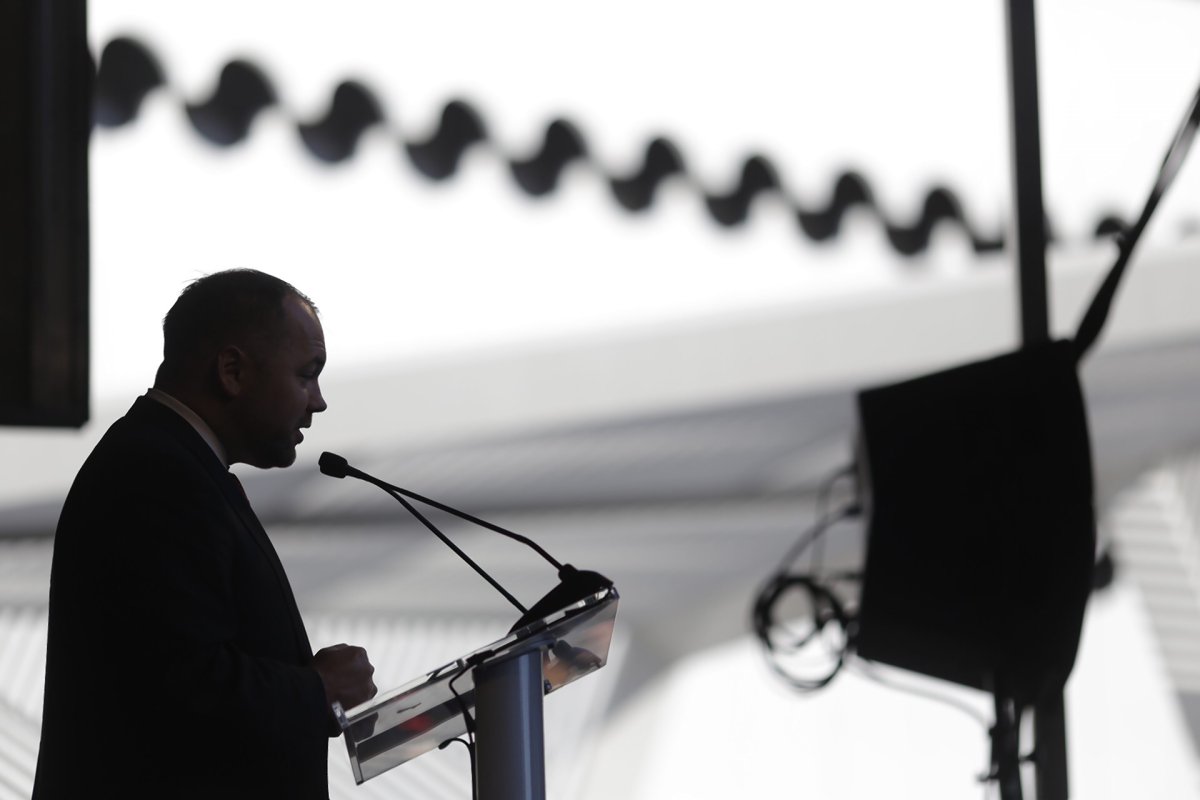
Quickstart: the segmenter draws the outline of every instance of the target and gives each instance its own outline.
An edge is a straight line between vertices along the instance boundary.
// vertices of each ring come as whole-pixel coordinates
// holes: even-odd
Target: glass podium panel
[[[379,695],[368,702],[345,711],[336,703],[333,708],[343,732],[354,777],[359,784],[421,755],[466,732],[464,713],[474,709],[474,668],[534,649],[541,650],[545,692],[549,693],[606,665],[619,598],[615,588],[607,588],[437,669],[409,683]]]

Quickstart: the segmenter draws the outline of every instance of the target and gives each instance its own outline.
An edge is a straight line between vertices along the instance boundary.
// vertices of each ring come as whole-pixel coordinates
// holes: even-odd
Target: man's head
[[[200,278],[185,289],[164,319],[164,359],[154,384],[194,409],[217,434],[231,463],[245,462],[259,467],[288,466],[295,460],[295,447],[303,438],[299,429],[311,425],[312,415],[327,408],[317,382],[326,357],[323,333],[314,304],[294,287],[278,278],[253,270],[230,270]]]

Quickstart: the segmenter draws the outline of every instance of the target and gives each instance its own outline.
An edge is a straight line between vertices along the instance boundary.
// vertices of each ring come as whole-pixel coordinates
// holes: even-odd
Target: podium
[[[515,630],[504,637],[347,711],[335,702],[333,711],[342,730],[354,778],[358,785],[473,730],[476,739],[475,780],[479,800],[539,800],[545,796],[542,697],[602,667],[606,664],[619,597],[615,588],[609,586]]]

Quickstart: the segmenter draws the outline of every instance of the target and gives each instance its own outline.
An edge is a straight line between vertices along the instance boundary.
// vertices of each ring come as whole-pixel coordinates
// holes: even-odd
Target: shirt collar
[[[181,417],[190,424],[212,450],[223,465],[228,469],[229,465],[225,451],[218,438],[211,428],[199,415],[186,405],[174,397],[159,389],[151,387],[147,392],[147,396],[178,413]]]

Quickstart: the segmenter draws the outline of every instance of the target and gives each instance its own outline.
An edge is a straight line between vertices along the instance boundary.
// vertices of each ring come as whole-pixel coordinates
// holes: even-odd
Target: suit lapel
[[[287,604],[292,617],[293,629],[297,641],[297,645],[306,657],[311,657],[312,649],[288,578],[276,551],[265,530],[253,510],[237,477],[226,470],[221,477],[220,483],[227,503],[234,511],[270,565],[277,579],[280,590],[288,600]]]

